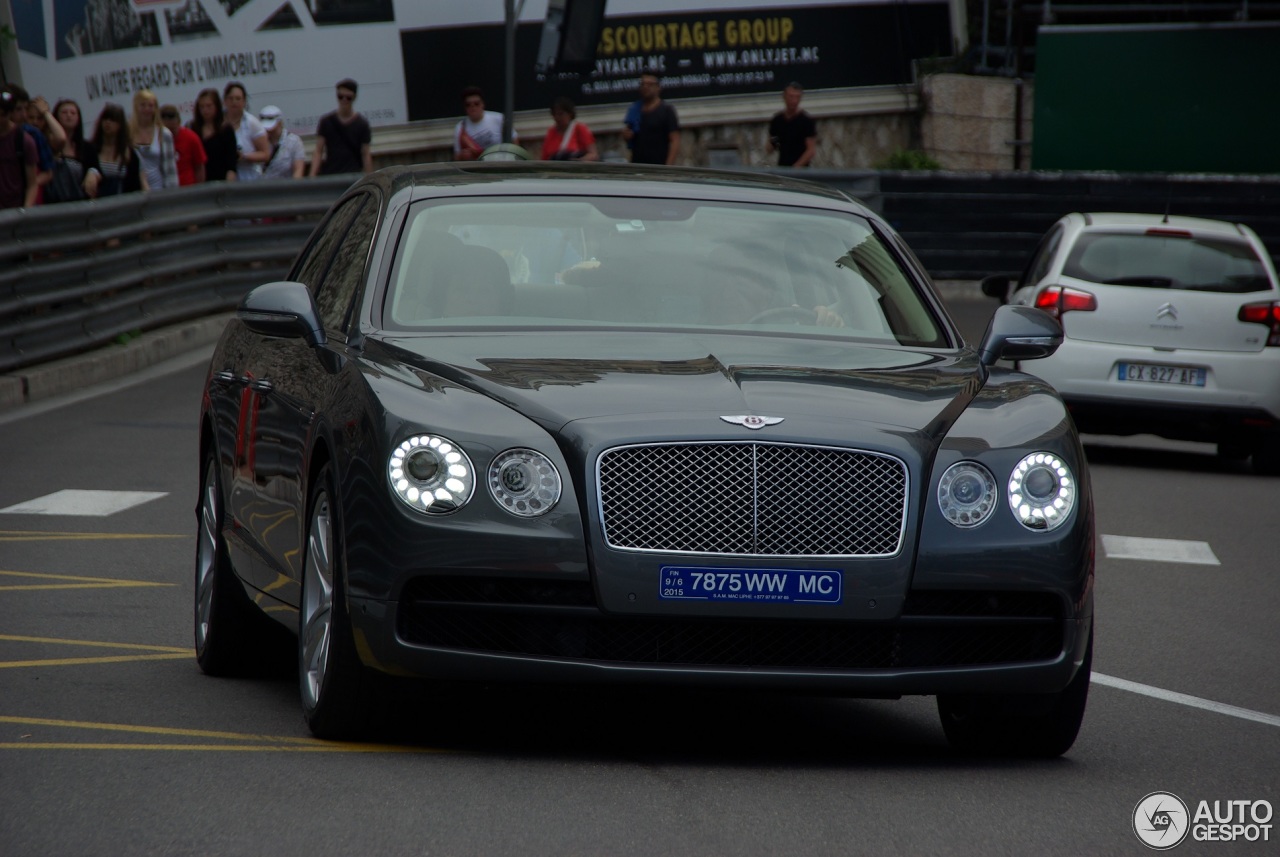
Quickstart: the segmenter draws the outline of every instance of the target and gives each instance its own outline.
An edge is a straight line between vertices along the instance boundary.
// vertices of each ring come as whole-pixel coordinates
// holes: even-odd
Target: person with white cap
[[[263,169],[263,178],[303,178],[307,167],[307,160],[303,143],[300,137],[284,128],[282,109],[273,105],[269,105],[261,110],[258,117],[267,134],[272,156],[265,163]]]

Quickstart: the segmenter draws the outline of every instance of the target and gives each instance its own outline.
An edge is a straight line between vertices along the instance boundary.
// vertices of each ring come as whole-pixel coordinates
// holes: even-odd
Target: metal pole
[[[512,143],[514,131],[515,46],[518,19],[525,0],[504,0],[505,8],[505,65],[503,143]]]
[[[981,71],[988,71],[989,34],[990,0],[983,0],[982,19],[982,38],[980,59],[978,69]]]

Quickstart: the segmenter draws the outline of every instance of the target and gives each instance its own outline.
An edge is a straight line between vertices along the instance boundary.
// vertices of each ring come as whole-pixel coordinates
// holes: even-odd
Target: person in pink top
[[[160,108],[160,119],[163,125],[169,129],[173,136],[176,155],[179,186],[184,186],[205,182],[207,157],[201,137],[189,128],[182,125],[178,108],[167,103]]]
[[[594,135],[586,125],[576,121],[576,107],[569,98],[562,96],[554,100],[551,112],[554,123],[544,138],[541,154],[542,160],[577,160],[596,161],[600,159]]]

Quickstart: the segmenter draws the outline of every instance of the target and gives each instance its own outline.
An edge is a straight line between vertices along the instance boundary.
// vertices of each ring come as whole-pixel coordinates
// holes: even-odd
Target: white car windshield
[[[430,201],[416,206],[402,232],[383,309],[386,326],[399,330],[490,327],[657,326],[816,333],[915,346],[947,346],[947,338],[937,318],[891,252],[863,218],[837,212],[780,206],[641,198],[492,197]]]

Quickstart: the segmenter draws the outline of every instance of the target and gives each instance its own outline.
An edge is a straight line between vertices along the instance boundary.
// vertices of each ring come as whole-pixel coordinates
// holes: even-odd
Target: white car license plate
[[[749,569],[668,566],[662,568],[659,583],[659,597],[663,600],[738,601],[764,603],[813,603],[840,604],[842,597],[842,574],[841,570]]]
[[[1119,363],[1118,368],[1118,380],[1127,381],[1195,386],[1204,387],[1206,382],[1206,370],[1202,367],[1190,367],[1135,363]]]

